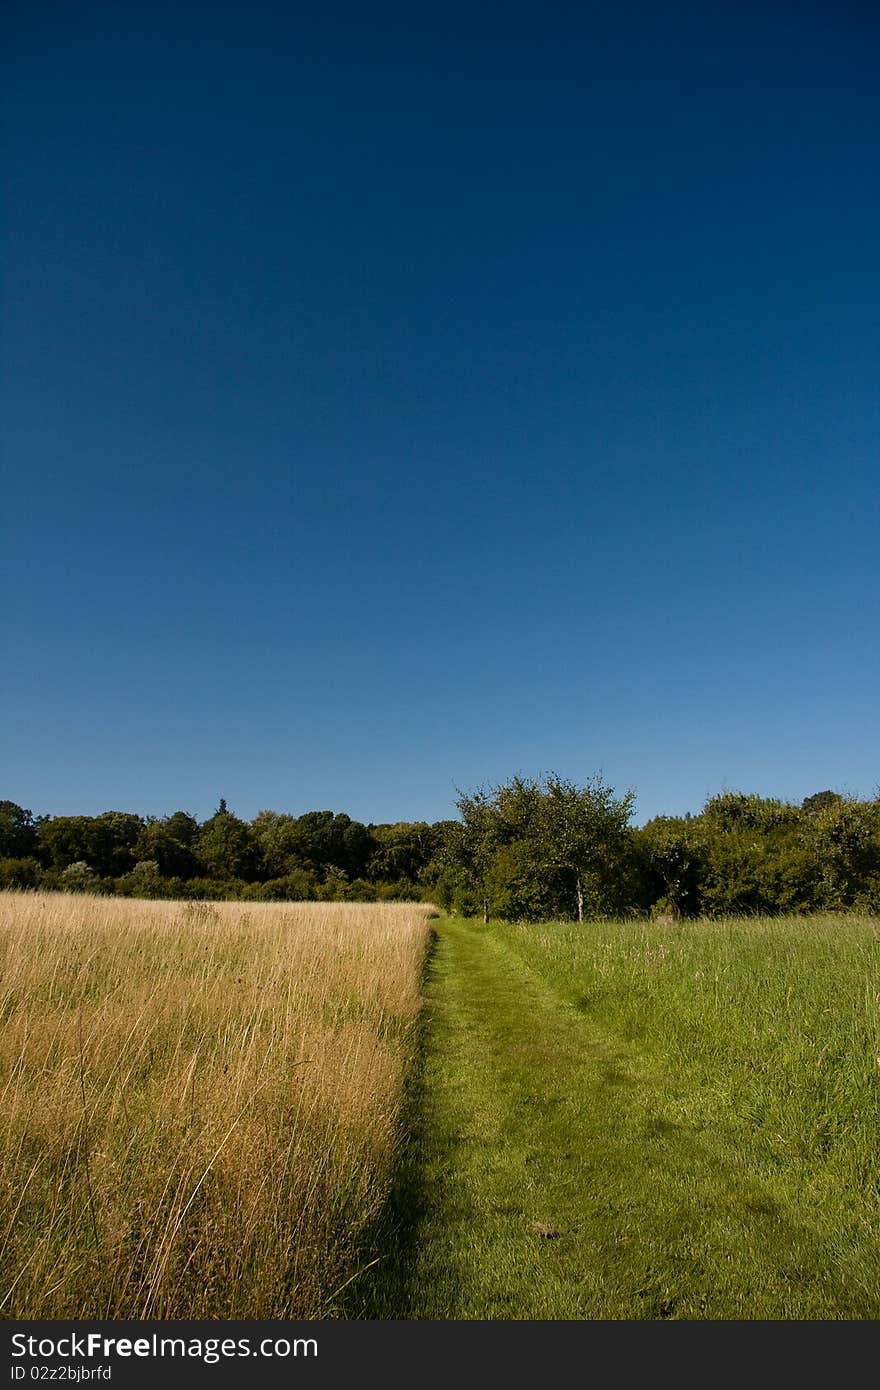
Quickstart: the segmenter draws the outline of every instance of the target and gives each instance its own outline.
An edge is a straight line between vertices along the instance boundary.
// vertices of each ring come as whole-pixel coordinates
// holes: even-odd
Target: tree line
[[[581,786],[551,773],[540,779],[514,777],[504,784],[457,795],[458,820],[365,824],[333,811],[314,811],[298,816],[266,809],[248,822],[231,813],[223,799],[212,816],[201,822],[183,810],[162,818],[112,810],[96,816],[39,816],[11,801],[0,801],[0,888],[64,890],[153,898],[233,899],[261,901],[431,899],[448,912],[512,920],[585,919],[598,916],[651,913],[677,916],[853,910],[880,913],[880,796],[867,800],[823,790],[798,804],[729,790],[709,798],[699,815],[657,816],[642,827],[633,826],[634,793],[618,794],[598,776]]]

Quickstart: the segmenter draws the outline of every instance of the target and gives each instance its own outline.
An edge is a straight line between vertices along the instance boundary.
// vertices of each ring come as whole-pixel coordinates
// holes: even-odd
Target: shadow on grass
[[[389,1194],[383,1209],[362,1240],[355,1266],[358,1271],[344,1292],[336,1316],[343,1319],[386,1320],[412,1317],[414,1256],[429,1203],[425,1173],[428,1092],[426,1068],[432,1022],[429,988],[436,974],[437,932],[432,929],[422,971],[421,990],[426,999],[417,1021],[415,1045],[400,1122],[400,1143],[394,1164]]]

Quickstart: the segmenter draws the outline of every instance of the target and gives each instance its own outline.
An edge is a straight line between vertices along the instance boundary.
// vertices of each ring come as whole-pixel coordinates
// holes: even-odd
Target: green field
[[[520,926],[441,919],[427,970],[421,1065],[410,1096],[410,1136],[398,1165],[393,1201],[369,1257],[379,1261],[352,1284],[348,1316],[387,1318],[880,1318],[880,923],[866,917],[812,918]]]
[[[192,904],[41,893],[0,895],[0,1317],[231,1317],[421,1319],[880,1319],[880,920],[856,916],[514,924],[432,916],[427,904]]]

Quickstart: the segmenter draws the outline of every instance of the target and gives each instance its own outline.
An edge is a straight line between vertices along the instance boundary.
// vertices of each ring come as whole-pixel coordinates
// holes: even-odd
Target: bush
[[[9,858],[0,859],[0,889],[29,889],[38,887],[41,876],[41,869],[37,860],[31,857]]]
[[[81,893],[99,893],[106,890],[100,878],[86,861],[76,861],[63,869],[59,876],[59,883],[62,891]]]
[[[315,881],[310,873],[302,869],[296,869],[286,875],[268,880],[264,882],[241,885],[239,895],[242,901],[282,901],[299,902],[315,900]]]
[[[380,891],[377,885],[365,879],[357,878],[350,884],[346,892],[346,900],[354,902],[375,902],[380,900]]]
[[[180,887],[179,882],[162,877],[157,860],[138,861],[130,873],[116,880],[116,891],[122,895],[137,898],[167,898],[179,895],[174,890]]]
[[[402,879],[395,882],[381,882],[373,885],[376,896],[374,900],[382,902],[405,901],[418,901],[423,899],[423,890],[415,883],[407,879]]]
[[[676,918],[681,915],[676,903],[666,896],[661,896],[652,905],[650,909],[650,916],[653,919],[668,918]]]

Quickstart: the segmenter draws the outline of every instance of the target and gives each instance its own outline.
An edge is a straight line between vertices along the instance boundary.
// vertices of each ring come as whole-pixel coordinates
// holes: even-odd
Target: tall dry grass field
[[[429,909],[417,904],[185,904],[65,895],[0,893],[0,1313],[7,1318],[332,1317],[339,1288],[356,1273],[357,1243],[384,1200],[398,1131],[405,1077],[413,1050]]]

